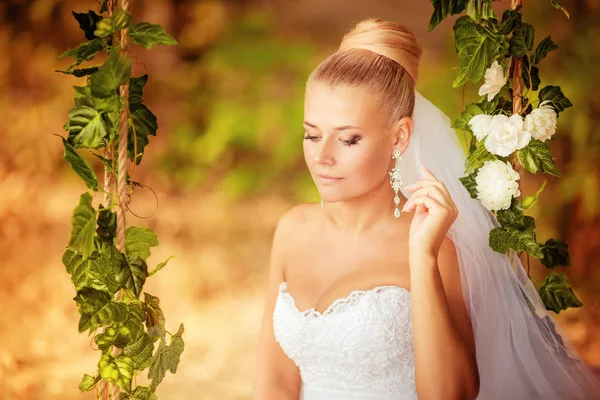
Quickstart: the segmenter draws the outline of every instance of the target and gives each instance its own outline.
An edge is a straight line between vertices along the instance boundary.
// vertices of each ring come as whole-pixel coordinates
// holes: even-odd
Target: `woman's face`
[[[304,120],[305,135],[303,148],[306,163],[321,195],[324,200],[330,202],[344,201],[364,195],[390,181],[388,173],[393,165],[392,154],[395,147],[403,152],[407,145],[413,121],[407,117],[389,127],[386,123],[388,116],[382,114],[377,97],[360,87],[340,86],[333,88],[320,83],[310,83],[307,87],[305,99]]]

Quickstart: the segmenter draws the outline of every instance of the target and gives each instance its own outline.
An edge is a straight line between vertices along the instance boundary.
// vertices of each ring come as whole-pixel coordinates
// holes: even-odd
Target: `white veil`
[[[489,230],[500,225],[492,213],[471,197],[458,178],[465,175],[466,156],[448,117],[440,110],[417,92],[413,116],[414,126],[411,140],[399,163],[406,185],[421,179],[419,164],[425,165],[447,187],[460,213],[448,233],[457,250],[464,297],[473,325],[480,379],[480,393],[477,399],[510,399],[579,400],[600,398],[600,382],[582,361],[556,322],[548,313],[516,254],[511,249],[506,256],[496,252],[488,246]],[[410,193],[402,191],[406,198],[410,197]]]

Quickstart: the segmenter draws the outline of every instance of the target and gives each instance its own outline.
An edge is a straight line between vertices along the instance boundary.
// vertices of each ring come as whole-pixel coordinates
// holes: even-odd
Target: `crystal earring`
[[[400,166],[401,154],[399,149],[395,149],[393,153],[392,158],[396,160],[395,165],[391,172],[389,172],[390,178],[390,182],[391,186],[395,193],[394,202],[396,206],[394,213],[395,218],[400,218],[400,211],[398,207],[400,200],[398,193],[403,184],[402,180],[403,172],[400,171]]]

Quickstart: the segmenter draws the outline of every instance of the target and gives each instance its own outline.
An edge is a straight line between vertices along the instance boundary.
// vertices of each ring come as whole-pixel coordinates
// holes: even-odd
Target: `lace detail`
[[[416,393],[414,381],[414,351],[411,320],[410,293],[407,289],[392,285],[380,286],[367,290],[355,290],[345,297],[336,300],[322,313],[312,308],[302,311],[297,308],[294,297],[287,292],[287,283],[283,282],[280,286],[273,316],[274,333],[284,352],[299,368],[303,383],[317,388],[387,394],[401,394]]]

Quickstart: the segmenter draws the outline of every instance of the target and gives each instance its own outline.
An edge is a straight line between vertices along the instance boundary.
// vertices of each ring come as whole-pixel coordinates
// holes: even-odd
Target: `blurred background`
[[[302,126],[304,83],[311,70],[336,49],[345,31],[368,16],[401,22],[416,34],[424,50],[418,89],[454,119],[468,102],[476,99],[478,85],[468,84],[464,90],[451,88],[458,64],[452,33],[454,18],[444,21],[433,33],[426,32],[433,6],[427,0],[288,0],[257,1],[131,0],[134,22],[159,23],[181,43],[177,47],[159,46],[149,51],[133,47],[133,76],[149,74],[144,100],[159,119],[158,137],[151,137],[142,164],[129,173],[148,188],[136,188],[130,208],[139,218],[129,214],[127,224],[153,228],[161,245],[152,249],[149,266],[175,255],[164,270],[147,280],[145,291],[160,297],[171,333],[184,322],[186,346],[177,374],[167,374],[157,393],[160,399],[251,399],[251,380],[267,275],[271,240],[278,218],[295,203],[319,199],[302,157]],[[73,104],[73,87],[84,81],[54,71],[66,69],[70,60],[57,60],[58,55],[85,40],[71,13],[98,9],[94,0],[2,0],[0,7],[0,289],[0,397],[4,399],[93,399],[94,393],[79,393],[78,384],[84,373],[95,374],[99,352],[92,350],[91,338],[77,332],[78,315],[74,289],[61,261],[70,233],[70,217],[85,186],[62,158],[62,127]],[[527,212],[537,220],[538,242],[556,236],[570,243],[571,267],[562,268],[585,307],[561,312],[557,318],[586,363],[600,367],[600,136],[599,65],[600,59],[600,0],[560,0],[570,14],[569,20],[547,0],[525,1],[524,18],[536,27],[536,44],[549,33],[560,48],[540,64],[542,85],[559,85],[575,106],[562,113],[552,152],[564,177],[528,175],[524,178],[524,195],[534,194],[546,178],[548,182],[540,201]],[[102,178],[101,162],[84,151],[84,155]],[[532,274],[542,279],[546,271],[532,258]],[[507,0],[493,3],[500,13],[510,5]],[[158,195],[158,210],[151,189]]]

